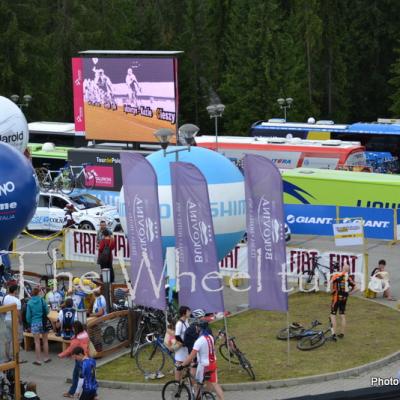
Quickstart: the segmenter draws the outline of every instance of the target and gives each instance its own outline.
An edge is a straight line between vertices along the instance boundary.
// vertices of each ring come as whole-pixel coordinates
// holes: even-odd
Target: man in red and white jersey
[[[189,355],[182,364],[182,367],[190,365],[193,360],[197,357],[196,382],[203,383],[205,374],[208,372],[209,378],[205,383],[209,390],[214,390],[219,400],[224,400],[224,395],[222,389],[218,382],[217,371],[217,363],[215,351],[214,339],[210,332],[207,321],[201,321],[199,324],[200,335],[194,344],[193,349]]]

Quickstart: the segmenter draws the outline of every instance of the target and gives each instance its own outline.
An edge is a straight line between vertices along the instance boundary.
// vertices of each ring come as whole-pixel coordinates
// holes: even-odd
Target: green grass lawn
[[[337,342],[328,342],[323,346],[315,350],[306,352],[297,350],[295,341],[290,342],[290,357],[288,365],[287,343],[276,339],[276,331],[286,326],[286,314],[262,311],[249,311],[228,319],[228,328],[230,336],[235,336],[239,347],[252,363],[257,380],[275,380],[327,373],[350,368],[364,364],[388,355],[400,349],[400,312],[381,305],[352,296],[347,303],[347,329],[345,337]],[[312,320],[317,319],[327,327],[330,307],[330,296],[325,293],[308,294],[298,293],[289,297],[290,322],[297,321],[308,327]],[[133,360],[127,355],[98,369],[98,379],[144,382],[144,378],[137,369]],[[246,373],[241,371],[240,366],[232,366],[231,371],[225,359],[218,357],[219,381],[223,383],[244,382],[250,381]],[[222,325],[222,321],[212,325],[215,334]],[[150,382],[160,383],[171,379],[172,375],[167,374],[166,378]],[[172,369],[172,365],[168,364],[164,369],[164,374]]]

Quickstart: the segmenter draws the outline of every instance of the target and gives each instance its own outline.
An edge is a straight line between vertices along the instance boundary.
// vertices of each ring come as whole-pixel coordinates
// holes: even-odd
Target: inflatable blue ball
[[[7,250],[13,239],[25,228],[32,218],[36,209],[39,196],[39,189],[35,173],[32,166],[26,157],[13,147],[7,144],[0,142],[0,250]]]
[[[245,230],[245,201],[243,176],[236,166],[228,159],[215,151],[198,147],[192,147],[190,152],[185,150],[179,153],[179,161],[189,162],[198,167],[205,177],[208,184],[211,211],[212,213],[217,250],[219,260],[226,256],[242,238]],[[160,208],[162,240],[164,249],[175,245],[170,171],[170,163],[175,161],[175,154],[168,154],[165,158],[162,150],[151,154],[147,158],[155,170],[157,177]],[[124,193],[121,189],[119,210],[121,223],[126,232],[125,208]],[[178,149],[171,146],[168,151]]]

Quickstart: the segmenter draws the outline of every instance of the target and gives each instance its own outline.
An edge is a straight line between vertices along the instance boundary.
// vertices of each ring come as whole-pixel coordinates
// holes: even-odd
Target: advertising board
[[[333,224],[333,232],[336,246],[343,246],[362,245],[364,242],[364,237],[362,220],[355,220],[353,221]]]
[[[285,204],[303,204],[326,205],[357,207],[376,208],[399,208],[400,202],[400,176],[391,174],[384,174],[357,172],[297,168],[292,170],[285,170],[282,172],[284,181],[284,198]]]
[[[175,134],[177,123],[178,107],[177,100],[176,57],[120,57],[116,58],[102,57],[83,57],[80,63],[73,58],[74,98],[75,122],[77,130],[85,129],[87,139],[133,142],[155,142],[154,132],[161,128],[170,128]]]
[[[356,274],[356,281],[360,282],[363,275],[364,261],[363,255],[359,253],[347,252],[331,250],[323,251],[315,249],[293,248],[287,246],[286,253],[287,266],[286,273],[294,279],[298,274],[302,274],[311,269],[313,258],[320,257],[319,262],[328,268],[337,262],[341,267],[345,263],[349,264],[351,274]],[[96,231],[72,230],[67,230],[65,240],[65,260],[94,263],[96,259],[97,252],[96,245]],[[222,275],[227,276],[231,276],[235,274],[248,272],[247,255],[247,244],[239,244],[223,259],[219,262],[219,270]],[[122,234],[114,234],[116,242],[116,247],[114,251],[114,264],[118,266],[118,253],[121,252],[125,262],[129,262],[129,248],[127,238]],[[170,278],[175,268],[175,258],[173,248],[168,248],[167,255],[167,269]]]

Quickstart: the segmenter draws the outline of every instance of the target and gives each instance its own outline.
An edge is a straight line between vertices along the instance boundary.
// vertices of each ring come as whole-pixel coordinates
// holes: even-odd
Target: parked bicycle
[[[229,361],[233,364],[240,365],[246,372],[252,380],[255,380],[255,374],[252,366],[250,362],[246,357],[244,353],[240,351],[235,341],[235,337],[230,337],[228,338],[224,330],[220,330],[218,333],[217,340],[222,339],[222,342],[219,347],[219,352],[222,357],[227,361]]]
[[[317,279],[321,276],[324,280],[324,284],[327,285],[328,283],[329,277],[333,272],[338,271],[339,271],[340,267],[338,263],[334,263],[330,266],[323,265],[318,261],[322,258],[320,257],[313,257],[312,261],[312,265],[311,269],[305,271],[304,273],[307,277],[306,282],[307,284],[311,283],[315,276]]]
[[[4,291],[5,294],[7,292],[7,288],[12,285],[19,285],[20,279],[20,275],[19,273],[15,273],[12,271],[4,270],[4,271],[0,273],[0,290]],[[24,277],[24,297],[29,298],[31,297],[32,292],[32,288],[38,285],[38,283],[34,281],[30,280],[29,280]]]
[[[194,386],[195,378],[190,373],[190,368],[185,366],[183,376],[180,381],[174,380],[167,382],[164,386],[162,390],[162,399],[165,400],[179,399],[196,400],[215,400],[215,396],[211,392],[204,390],[204,383],[198,383],[198,381]],[[206,372],[204,378],[204,382],[208,381],[210,378],[210,372]]]
[[[50,164],[46,163],[42,167],[35,169],[39,184],[43,191],[53,190],[60,191],[65,194],[70,194],[76,188],[92,189],[95,186],[96,180],[95,174],[88,168],[90,164],[84,163],[79,166],[73,166],[67,163],[66,165],[58,170],[49,170]]]
[[[138,349],[142,344],[146,343],[146,337],[150,334],[156,333],[162,336],[165,334],[165,318],[163,314],[157,313],[157,310],[152,310],[144,308],[139,308],[135,310],[138,314],[138,318],[137,327],[134,338],[131,344],[130,356],[133,358],[135,355]]]
[[[163,341],[163,336],[156,333],[151,333],[145,336],[146,343],[139,346],[135,354],[135,360],[138,369],[144,374],[145,378],[161,377],[162,371],[165,365],[166,360],[169,359],[174,363],[174,353],[167,348]]]
[[[70,188],[70,182],[64,173],[64,169],[62,168],[59,170],[49,170],[50,164],[44,162],[43,167],[35,169],[36,174],[41,190],[46,192],[50,190],[60,191],[66,194],[71,193]]]
[[[91,189],[95,186],[96,180],[96,175],[94,171],[90,171],[90,163],[84,163],[79,166],[75,166],[68,164],[63,168],[63,172],[65,177],[69,183],[69,192],[64,191],[65,194],[69,194],[76,188]]]

